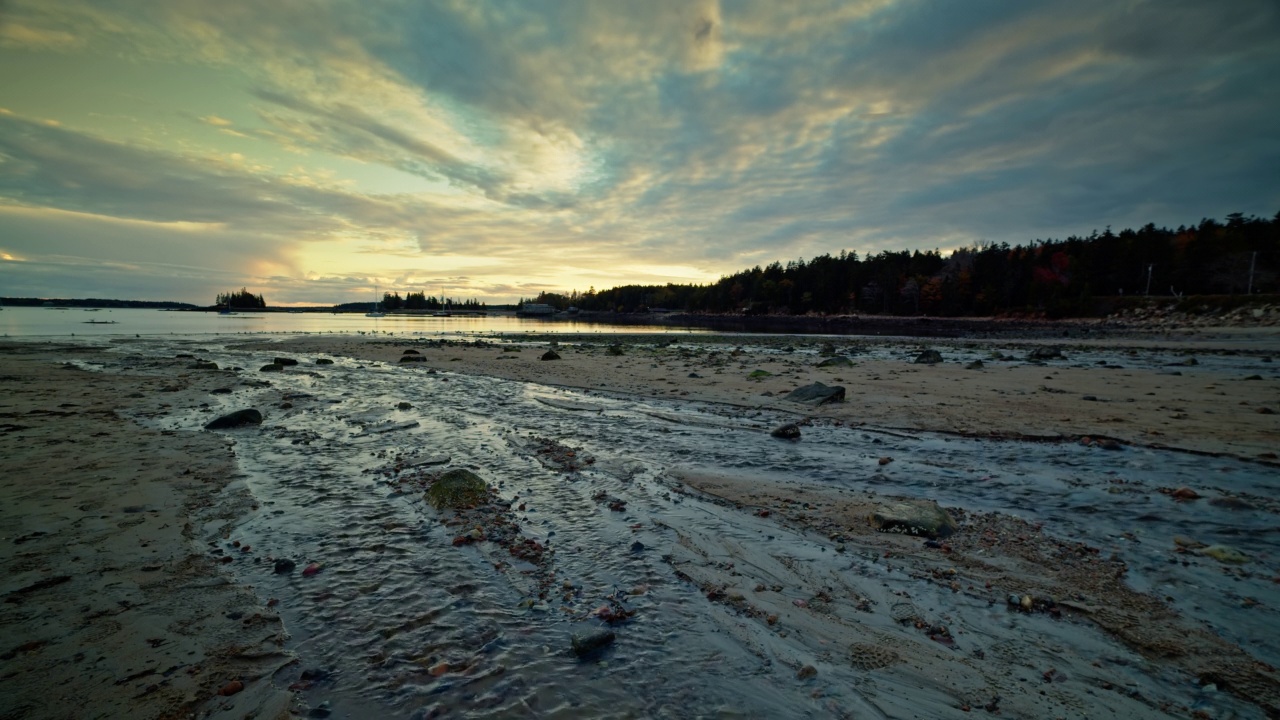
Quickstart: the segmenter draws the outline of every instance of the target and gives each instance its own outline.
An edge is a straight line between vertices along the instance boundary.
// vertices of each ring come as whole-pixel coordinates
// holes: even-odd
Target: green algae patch
[[[476,474],[464,469],[454,469],[445,473],[435,480],[425,494],[428,502],[436,509],[462,509],[476,506],[486,501],[488,496],[488,484]]]

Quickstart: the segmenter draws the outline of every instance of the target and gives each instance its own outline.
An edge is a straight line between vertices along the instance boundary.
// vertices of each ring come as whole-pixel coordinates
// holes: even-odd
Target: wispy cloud
[[[181,76],[219,77],[205,108],[170,107],[155,93],[144,131],[128,138],[81,119],[99,108],[47,103],[35,90],[5,100],[12,114],[0,116],[0,201],[41,215],[41,238],[61,227],[55,213],[79,213],[85,222],[142,221],[171,251],[216,274],[238,270],[202,253],[185,223],[222,242],[252,244],[236,267],[289,299],[337,291],[374,276],[424,284],[464,274],[471,289],[502,301],[534,289],[705,278],[750,264],[830,252],[954,246],[979,239],[1015,241],[1150,221],[1175,224],[1238,210],[1270,214],[1280,207],[1280,138],[1271,127],[1280,109],[1280,10],[1269,0],[1208,4],[1191,0],[920,3],[909,0],[823,1],[796,6],[774,3],[453,0],[356,4],[106,0],[45,2],[13,1],[0,24],[0,50],[86,63],[107,55]],[[60,255],[90,257],[91,232]],[[0,230],[11,230],[15,214],[0,212]],[[148,93],[145,87],[120,86],[117,94]],[[115,259],[131,262],[127,241]]]

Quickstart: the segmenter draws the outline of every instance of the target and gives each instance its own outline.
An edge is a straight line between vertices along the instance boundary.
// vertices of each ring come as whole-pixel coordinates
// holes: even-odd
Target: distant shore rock
[[[247,425],[256,425],[261,424],[263,418],[261,414],[258,410],[250,408],[236,411],[218,418],[205,425],[205,429],[211,430],[220,429],[228,429],[240,427]]]
[[[543,361],[561,360],[561,356],[553,350],[548,350],[539,358]]]
[[[832,402],[843,402],[845,398],[845,388],[841,386],[827,386],[819,381],[792,391],[784,399],[794,402],[815,405],[820,405]]]
[[[278,365],[285,366],[294,366],[298,365],[298,361],[296,359],[280,357],[276,357],[273,362]]]
[[[264,365],[264,366],[260,368],[260,372],[282,372],[285,366],[275,363]]]
[[[319,358],[315,360],[315,365],[330,365],[334,364],[334,360],[327,358]]]
[[[1037,361],[1041,361],[1053,359],[1062,359],[1064,357],[1060,349],[1056,347],[1039,347],[1032,350],[1028,355],[1028,360]]]
[[[927,349],[917,355],[913,362],[916,364],[935,364],[943,362],[943,357],[937,350]]]
[[[843,356],[835,356],[826,359],[818,363],[816,367],[848,367],[853,365],[853,361],[848,358]]]

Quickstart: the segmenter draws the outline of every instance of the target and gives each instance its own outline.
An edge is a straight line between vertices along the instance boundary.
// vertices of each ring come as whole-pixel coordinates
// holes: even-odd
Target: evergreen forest
[[[590,311],[638,312],[657,310],[715,313],[779,314],[868,314],[958,316],[1024,315],[1050,317],[1090,316],[1105,312],[1124,297],[1280,294],[1280,213],[1269,220],[1235,213],[1220,221],[1206,218],[1194,227],[1158,228],[1153,224],[1116,233],[1110,229],[1064,240],[1040,240],[1018,245],[982,243],[943,254],[938,251],[887,251],[862,257],[851,251],[742,270],[706,285],[629,285],[598,291],[542,294],[531,300],[565,309],[571,306]]]

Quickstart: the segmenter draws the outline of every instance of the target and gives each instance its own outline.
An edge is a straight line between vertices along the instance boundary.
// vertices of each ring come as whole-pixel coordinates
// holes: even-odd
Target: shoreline
[[[15,544],[4,546],[11,605],[0,625],[9,651],[5,701],[39,718],[37,700],[55,692],[75,692],[83,704],[142,718],[194,712],[204,717],[287,717],[297,698],[273,684],[272,676],[298,660],[287,652],[282,621],[249,586],[238,585],[216,560],[253,561],[231,548],[236,526],[257,507],[239,480],[228,435],[148,430],[130,418],[148,420],[200,405],[213,387],[269,379],[251,360],[292,354],[302,363],[276,372],[314,374],[314,359],[330,356],[403,366],[405,382],[430,382],[457,373],[685,404],[708,403],[795,419],[804,433],[812,426],[858,428],[871,433],[927,432],[977,438],[1074,442],[1114,439],[1121,444],[1229,456],[1274,468],[1280,416],[1257,408],[1280,408],[1280,377],[1264,359],[1280,349],[1270,338],[1200,343],[1119,340],[1092,344],[1032,338],[1004,341],[759,336],[586,334],[507,337],[467,341],[385,336],[325,335],[222,339],[247,355],[244,371],[192,371],[194,359],[139,356],[120,371],[88,373],[59,363],[101,360],[103,348],[66,343],[0,343],[0,377],[10,391],[0,424],[0,452],[23,479],[71,478],[55,496],[17,484],[2,485]],[[896,495],[820,488],[797,481],[770,483],[750,474],[693,472],[675,467],[663,475],[672,492],[705,498],[764,528],[773,522],[859,563],[899,574],[967,605],[1009,606],[1028,624],[1064,618],[1096,627],[1148,662],[1226,690],[1270,713],[1280,711],[1280,680],[1272,669],[1149,593],[1128,587],[1124,563],[1093,548],[1062,540],[1011,514],[952,510],[961,530],[933,548],[911,537],[873,532],[865,518]],[[904,584],[834,596],[797,569],[780,566],[764,548],[726,543],[653,518],[653,526],[678,538],[669,564],[678,577],[702,590],[713,614],[729,625],[747,623],[760,642],[785,642],[819,657],[828,652],[815,638],[853,644],[855,667],[894,678],[921,698],[889,692],[878,699],[897,712],[957,713],[997,702],[974,691],[956,697],[930,677],[936,672],[959,673],[987,688],[1001,688],[1000,668],[1019,668],[1012,658],[954,661],[944,648],[954,639],[972,645],[965,624],[907,596]],[[1079,663],[1055,665],[1043,680],[1080,693],[1084,682],[1100,715],[1156,709],[1150,700],[1113,693],[1106,672]],[[814,381],[846,386],[846,402],[814,407],[787,402],[785,392]],[[1016,684],[1002,688],[1006,713],[1032,712],[1034,692]],[[16,618],[38,601],[47,622],[40,633],[26,633]],[[869,604],[890,615],[888,626],[857,631]],[[1066,357],[1031,363],[1025,352],[1050,343]],[[941,348],[944,363],[918,366],[911,358],[927,347]],[[876,473],[876,458],[849,460],[851,473]],[[84,611],[75,598],[103,592],[104,607]],[[1249,498],[1263,512],[1280,513],[1275,497]],[[216,692],[234,679],[247,687],[231,697]],[[848,358],[848,366],[816,367],[831,356]],[[106,660],[71,653],[87,646],[101,651]],[[971,355],[986,354],[983,368],[965,369]],[[93,558],[69,552],[68,545],[94,548]],[[789,672],[803,678],[814,668],[799,662]],[[555,341],[560,360],[540,360]],[[1106,355],[1108,366],[1097,366],[1090,353]],[[401,364],[407,349],[422,359]],[[77,453],[56,454],[73,442]]]
[[[1124,444],[1226,456],[1279,466],[1275,455],[1280,439],[1280,337],[1258,341],[1156,344],[962,340],[950,348],[912,338],[810,338],[802,336],[629,335],[628,334],[504,335],[499,342],[374,336],[300,336],[284,340],[247,340],[235,343],[238,348],[349,356],[397,365],[407,348],[421,353],[411,366],[438,372],[460,372],[569,388],[717,403],[888,429],[929,431],[965,437],[1070,442],[1085,438],[1114,440]],[[846,402],[809,407],[784,400],[788,391],[815,382],[846,387]],[[1030,362],[1024,353],[1047,344],[1060,350],[1063,357]],[[942,363],[914,364],[916,354],[931,347],[943,347]],[[1241,364],[1210,367],[1208,355],[1240,359]],[[542,352],[558,346],[561,360],[540,361]],[[848,365],[817,367],[831,357],[847,358]],[[1090,352],[1121,359],[1100,366]],[[983,367],[968,369],[975,358]],[[622,354],[610,355],[611,344]]]

